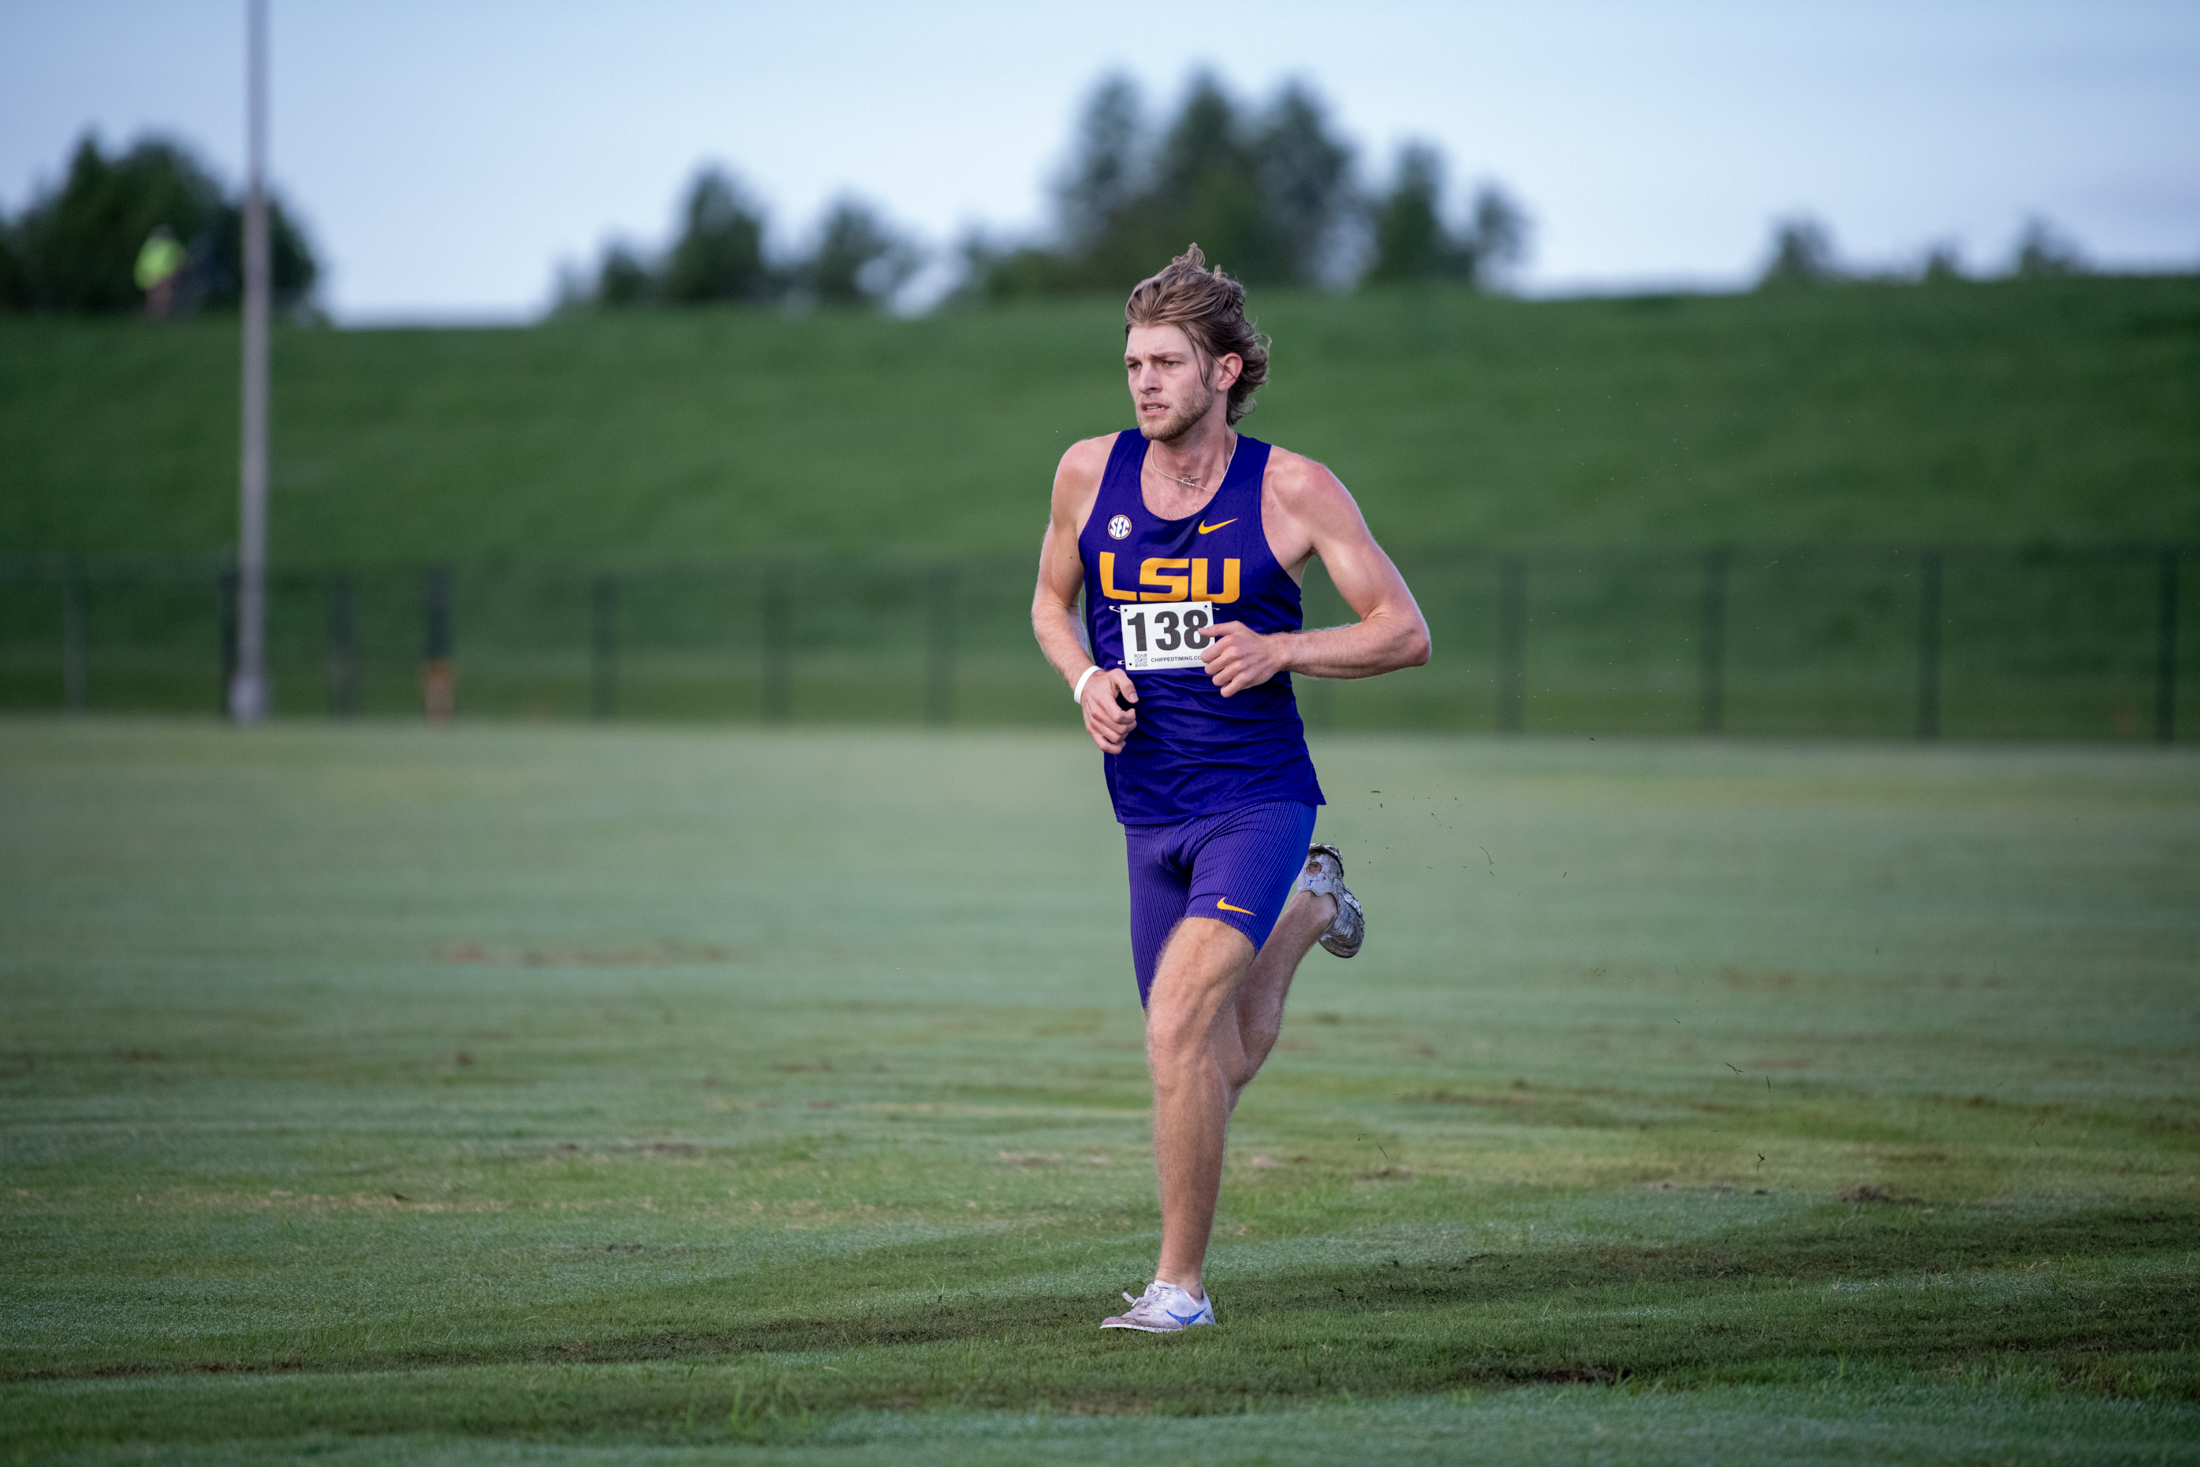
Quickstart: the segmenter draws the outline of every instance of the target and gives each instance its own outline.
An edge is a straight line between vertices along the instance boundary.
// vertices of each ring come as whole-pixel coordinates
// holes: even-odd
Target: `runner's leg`
[[[1155,1086],[1154,1133],[1163,1220],[1162,1246],[1156,1277],[1203,1298],[1201,1272],[1219,1193],[1228,1116],[1234,1100],[1232,1087],[1216,1059],[1217,1029],[1236,1030],[1235,993],[1255,957],[1252,941],[1231,926],[1210,918],[1188,917],[1178,926],[1162,956],[1149,1001],[1147,1031],[1149,1062]]]
[[[1215,1028],[1214,1051],[1217,1065],[1229,1084],[1229,1103],[1232,1111],[1243,1091],[1271,1053],[1279,1037],[1285,1003],[1296,970],[1336,915],[1335,897],[1298,890],[1294,894],[1238,986],[1235,1001]]]
[[[1294,802],[1277,802],[1233,812],[1224,829],[1200,851],[1187,910],[1205,913],[1211,892],[1260,892],[1258,899],[1240,898],[1224,908],[1224,914],[1259,950],[1229,1009],[1219,1019],[1212,1038],[1213,1055],[1230,1089],[1231,1108],[1265,1062],[1278,1040],[1285,1001],[1298,965],[1325,930],[1335,911],[1334,897],[1313,895],[1294,889],[1304,872],[1315,821],[1314,808]],[[1237,912],[1238,905],[1254,906],[1257,912]]]
[[[1303,803],[1284,801],[1250,806],[1203,823],[1193,844],[1187,914],[1163,953],[1149,1008],[1149,1060],[1156,1084],[1156,1151],[1163,1201],[1163,1249],[1157,1277],[1200,1296],[1200,1274],[1219,1193],[1228,1119],[1240,1092],[1271,1048],[1290,971],[1306,950],[1295,920],[1277,954],[1291,953],[1279,976],[1265,983],[1251,1034],[1240,1014],[1243,985],[1292,898],[1294,884],[1303,870],[1316,812]]]

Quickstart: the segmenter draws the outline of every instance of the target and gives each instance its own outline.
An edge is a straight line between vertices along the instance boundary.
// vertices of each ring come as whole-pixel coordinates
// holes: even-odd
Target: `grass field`
[[[2200,1461],[2200,758],[2189,752],[1329,737],[1315,749],[1372,934],[1361,959],[1309,961],[1277,1057],[1237,1114],[1210,1280],[1222,1327],[1168,1340],[1095,1331],[1117,1290],[1142,1286],[1156,1241],[1137,1012],[1125,955],[1120,852],[1091,751],[1072,734],[331,727],[0,721],[0,1455],[71,1461],[1151,1461]]]
[[[2200,536],[2200,277],[1820,290],[1736,296],[1521,302],[1447,290],[1339,297],[1260,293],[1253,304],[1276,341],[1273,379],[1247,429],[1335,465],[1392,547],[1846,542],[2192,540]],[[274,555],[285,564],[738,558],[777,554],[1027,555],[1037,539],[1052,465],[1070,440],[1123,427],[1119,302],[1103,300],[950,313],[915,321],[712,312],[568,321],[528,330],[283,331],[274,353]],[[215,553],[235,536],[237,380],[235,322],[65,322],[0,319],[0,552],[96,554]]]

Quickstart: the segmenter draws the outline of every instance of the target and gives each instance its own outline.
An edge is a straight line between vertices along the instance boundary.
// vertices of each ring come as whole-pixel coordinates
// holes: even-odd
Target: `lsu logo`
[[[1224,604],[1236,601],[1240,596],[1241,560],[1233,557],[1222,560],[1221,583],[1218,589],[1212,582],[1212,562],[1209,558],[1149,557],[1140,563],[1136,585],[1134,589],[1119,589],[1115,583],[1117,555],[1113,552],[1099,553],[1100,591],[1105,598],[1122,601],[1160,602],[1192,600]]]

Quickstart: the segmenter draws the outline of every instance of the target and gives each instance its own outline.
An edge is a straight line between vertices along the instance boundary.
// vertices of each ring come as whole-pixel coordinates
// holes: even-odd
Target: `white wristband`
[[[1087,668],[1077,681],[1073,690],[1073,701],[1082,706],[1082,693],[1087,682],[1097,673],[1101,671],[1100,667],[1096,664]]]

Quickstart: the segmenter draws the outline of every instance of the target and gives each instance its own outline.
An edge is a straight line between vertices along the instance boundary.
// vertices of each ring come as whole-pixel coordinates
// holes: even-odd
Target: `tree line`
[[[1767,258],[1758,279],[1759,289],[1783,289],[1857,282],[1938,284],[1973,279],[1954,246],[1944,243],[1931,247],[1915,269],[1872,270],[1841,261],[1830,228],[1810,216],[1795,216],[1775,222]],[[2035,216],[2023,224],[2002,274],[2014,279],[2053,279],[2088,274],[2092,268],[2076,241],[2045,219]]]
[[[1441,153],[1428,142],[1406,142],[1378,183],[1365,181],[1355,147],[1335,131],[1323,101],[1303,83],[1287,83],[1257,106],[1234,97],[1211,75],[1198,75],[1170,114],[1156,122],[1134,82],[1107,77],[1085,100],[1051,191],[1052,219],[1032,238],[1004,238],[976,229],[948,253],[946,299],[969,304],[1088,292],[1120,292],[1196,241],[1210,258],[1250,285],[1346,288],[1441,280],[1478,290],[1504,289],[1527,259],[1532,227],[1525,207],[1496,182],[1456,197]],[[178,142],[149,136],[110,156],[89,133],[78,142],[61,181],[38,192],[16,219],[0,216],[0,312],[118,312],[150,307],[163,314],[235,307],[241,295],[242,203]],[[712,304],[876,308],[892,304],[928,260],[918,239],[863,199],[844,195],[829,205],[800,249],[774,249],[767,208],[721,165],[698,170],[682,194],[670,242],[656,250],[614,242],[588,268],[561,272],[558,310],[574,312]],[[1953,280],[1967,276],[1953,248],[1936,247],[1917,271],[1871,272],[1843,264],[1823,223],[1801,216],[1776,222],[1758,285],[1778,289],[1859,280]],[[270,199],[271,269],[279,308],[309,310],[320,270],[308,240],[279,199]],[[2044,221],[2032,220],[2014,247],[2006,273],[2023,278],[2079,274],[2088,267],[2076,244]]]
[[[812,249],[788,259],[767,250],[767,211],[726,170],[708,164],[691,180],[680,206],[675,240],[660,254],[652,255],[624,242],[607,246],[592,273],[565,272],[558,290],[560,311],[710,304],[764,305],[801,299],[828,306],[877,306],[892,299],[923,261],[921,247],[864,201],[845,195],[828,207]]]
[[[1047,238],[1004,245],[979,236],[963,243],[964,293],[984,299],[1124,288],[1197,240],[1208,256],[1251,285],[1339,286],[1444,279],[1483,289],[1499,287],[1526,258],[1530,225],[1524,208],[1498,184],[1485,184],[1456,215],[1448,203],[1444,160],[1432,144],[1413,142],[1402,147],[1387,181],[1371,189],[1361,181],[1354,147],[1334,131],[1322,100],[1301,83],[1286,83],[1262,106],[1247,107],[1230,96],[1212,76],[1195,76],[1174,116],[1155,127],[1133,82],[1120,77],[1103,80],[1084,106],[1055,193],[1055,220]]]
[[[224,191],[209,169],[175,141],[149,136],[110,156],[88,132],[75,147],[62,180],[37,192],[18,217],[0,216],[0,312],[111,313],[143,309],[150,293],[141,282],[140,263],[157,231],[171,243],[163,268],[172,273],[160,298],[169,313],[234,309],[242,296],[243,198]],[[279,199],[270,198],[269,219],[272,287],[277,307],[291,311],[308,307],[320,271],[308,239]]]
[[[952,302],[975,303],[1087,292],[1120,292],[1197,240],[1208,257],[1248,284],[1338,288],[1446,281],[1477,290],[1503,290],[1527,260],[1532,226],[1527,210],[1503,185],[1486,181],[1465,198],[1455,196],[1441,152],[1426,141],[1405,142],[1380,182],[1365,182],[1354,146],[1335,131],[1322,100],[1303,83],[1287,83],[1263,104],[1247,106],[1208,74],[1195,77],[1172,114],[1155,123],[1136,84],[1123,76],[1102,80],[1083,105],[1052,191],[1052,218],[1036,238],[1005,239],[975,230],[952,251]],[[767,244],[767,211],[715,165],[690,183],[671,244],[654,256],[622,244],[607,248],[593,273],[567,274],[560,293],[565,310],[724,302],[877,306],[889,302],[925,261],[922,246],[869,204],[845,197],[831,206],[808,252],[775,258]],[[1842,262],[1825,225],[1806,216],[1776,220],[1757,278],[1759,288],[1971,278],[1952,246],[1935,246],[1917,269],[1871,270]],[[2067,276],[2089,268],[2075,242],[2043,220],[2028,221],[2003,273],[2020,278]]]
[[[1103,80],[1080,112],[1070,153],[1053,190],[1054,220],[1040,239],[1003,240],[975,231],[954,250],[954,300],[973,302],[1124,289],[1197,240],[1209,258],[1252,285],[1327,286],[1445,278],[1483,289],[1497,287],[1525,260],[1530,226],[1524,209],[1498,185],[1484,185],[1456,216],[1449,204],[1442,156],[1425,142],[1403,147],[1389,183],[1371,192],[1359,182],[1353,146],[1337,135],[1318,96],[1300,83],[1287,84],[1263,106],[1243,106],[1211,76],[1199,76],[1165,124],[1151,125],[1137,87],[1124,77]],[[829,208],[808,250],[776,259],[767,246],[767,212],[721,167],[700,171],[686,190],[671,243],[653,256],[624,243],[607,247],[591,271],[567,273],[559,293],[565,310],[724,302],[756,304],[786,301],[875,306],[890,302],[925,260],[912,235],[861,200],[844,197]]]

